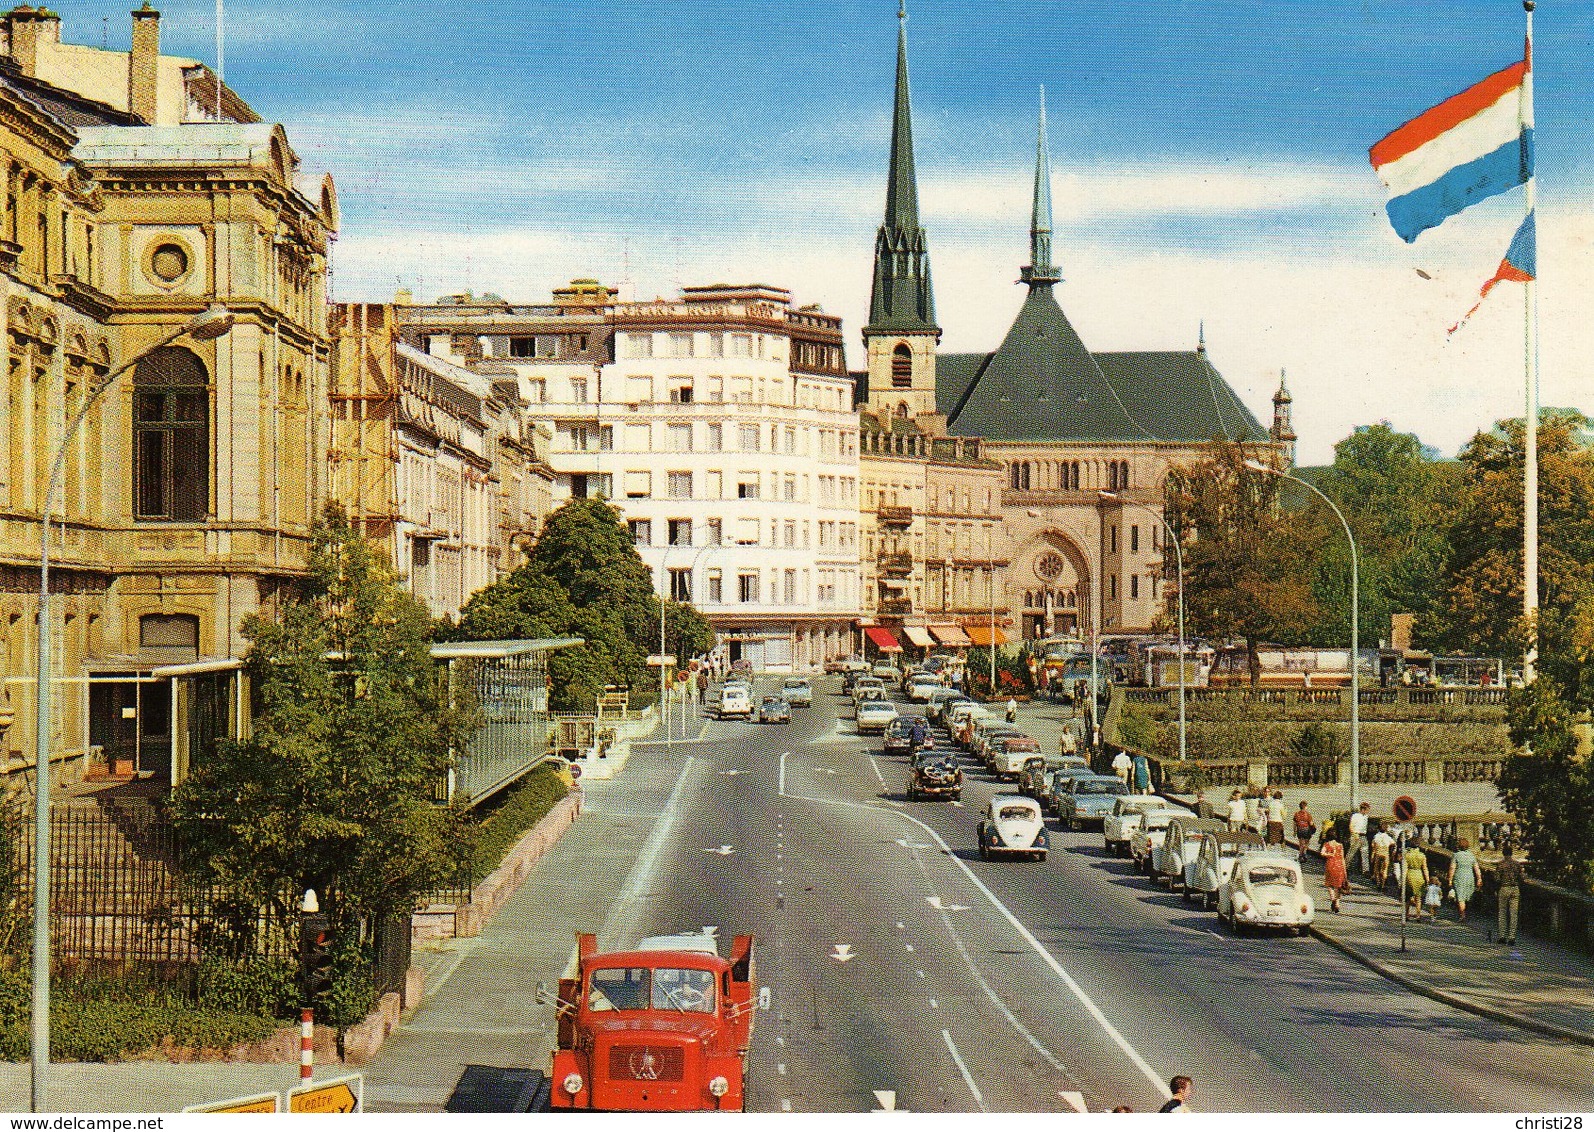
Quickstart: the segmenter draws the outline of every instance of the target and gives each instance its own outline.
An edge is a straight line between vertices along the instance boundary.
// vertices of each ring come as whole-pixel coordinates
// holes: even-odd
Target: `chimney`
[[[160,13],[152,7],[148,0],[144,0],[141,8],[132,12],[132,39],[129,57],[128,98],[129,111],[143,123],[153,126],[156,122],[158,77],[160,49]]]
[[[39,12],[26,4],[15,7],[6,17],[9,28],[9,54],[25,76],[35,77],[38,58],[38,48],[41,32]]]

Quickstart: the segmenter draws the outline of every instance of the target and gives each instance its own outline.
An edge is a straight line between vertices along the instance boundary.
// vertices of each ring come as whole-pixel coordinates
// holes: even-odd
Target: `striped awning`
[[[1011,643],[1010,639],[1001,627],[996,627],[994,631],[989,625],[970,625],[963,626],[965,631],[971,639],[974,645],[983,647],[991,645],[993,630],[995,634],[994,641],[997,645],[1003,645]]]
[[[965,647],[973,643],[969,636],[962,627],[954,624],[930,625],[929,630],[939,644],[951,647]]]
[[[881,652],[902,652],[902,647],[894,635],[889,629],[876,626],[871,626],[864,629],[866,635],[876,646]]]
[[[903,626],[902,631],[911,644],[919,648],[929,648],[933,646],[934,642],[931,636],[924,628],[917,626]]]

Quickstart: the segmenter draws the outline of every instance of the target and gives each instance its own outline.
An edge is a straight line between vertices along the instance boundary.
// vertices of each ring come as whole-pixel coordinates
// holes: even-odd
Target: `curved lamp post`
[[[1357,547],[1350,527],[1339,507],[1323,492],[1309,482],[1254,460],[1245,460],[1245,468],[1255,472],[1272,475],[1302,485],[1325,502],[1340,521],[1348,541],[1351,555],[1351,709],[1350,714],[1351,736],[1350,809],[1354,814],[1359,807],[1359,571]]]
[[[1178,582],[1178,600],[1177,605],[1180,671],[1178,689],[1179,725],[1179,758],[1182,763],[1187,757],[1186,704],[1186,687],[1187,679],[1185,663],[1186,650],[1184,580],[1181,545],[1178,537],[1161,512],[1147,504],[1128,498],[1113,492],[1101,491],[1097,494],[1103,500],[1141,509],[1155,517],[1162,526],[1175,551]]]
[[[31,1098],[33,1112],[45,1111],[49,1054],[50,949],[49,822],[50,675],[51,671],[50,645],[49,538],[50,519],[61,487],[66,456],[75,435],[101,396],[125,373],[157,351],[186,336],[200,342],[218,338],[233,328],[234,316],[224,308],[215,305],[130,358],[95,382],[69,422],[55,451],[42,512],[36,697],[34,882],[31,1021],[32,1065]]]

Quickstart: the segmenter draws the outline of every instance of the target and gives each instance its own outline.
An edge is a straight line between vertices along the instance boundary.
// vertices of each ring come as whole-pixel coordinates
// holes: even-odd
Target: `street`
[[[1099,832],[1054,832],[1047,861],[979,861],[973,839],[979,812],[998,784],[967,759],[964,802],[905,802],[905,759],[880,755],[878,738],[856,736],[839,678],[825,678],[791,725],[707,722],[701,742],[637,745],[619,778],[590,785],[580,836],[607,851],[583,854],[569,838],[545,862],[568,901],[523,891],[461,958],[369,1068],[371,1108],[460,1107],[465,1068],[499,1064],[504,1083],[481,1107],[510,1107],[525,1070],[545,1068],[551,1026],[526,984],[560,975],[510,963],[516,939],[560,940],[567,959],[577,931],[597,930],[606,949],[650,935],[712,927],[723,937],[750,930],[757,938],[757,981],[772,988],[772,1008],[759,1016],[750,1055],[748,1107],[762,1111],[858,1111],[878,1107],[877,1091],[893,1094],[896,1107],[916,1111],[1101,1111],[1122,1103],[1154,1111],[1173,1073],[1192,1075],[1201,1111],[1588,1110],[1594,1103],[1583,1050],[1458,1011],[1405,991],[1310,937],[1234,938],[1208,914],[1132,875],[1128,862],[1103,855]],[[416,1091],[409,1059],[436,1089]],[[619,820],[617,836],[605,839],[603,823]]]

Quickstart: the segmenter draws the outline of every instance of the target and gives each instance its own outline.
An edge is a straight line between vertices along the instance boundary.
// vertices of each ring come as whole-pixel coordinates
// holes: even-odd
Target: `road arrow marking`
[[[897,839],[896,843],[900,846],[912,850],[926,850],[930,848],[928,844],[910,841],[907,839]]]
[[[735,852],[734,848],[729,845],[722,845],[716,848],[705,848],[704,852],[724,856],[728,856]]]
[[[855,957],[850,944],[839,943],[835,945],[830,957],[842,963],[844,963]]]
[[[934,896],[930,897],[926,897],[927,902],[934,909],[947,912],[969,910],[969,906],[958,905],[954,904],[944,904],[942,900],[939,896]]]
[[[701,934],[711,938],[717,937],[717,933],[719,929],[717,925],[701,926]]]
[[[735,776],[743,773],[741,770],[733,768],[720,772],[722,776]]]
[[[872,1090],[879,1107],[871,1111],[878,1112],[887,1112],[896,1111],[896,1092],[892,1090]]]
[[[1084,1113],[1088,1112],[1082,1093],[1077,1091],[1059,1091],[1059,1095],[1076,1113]]]

